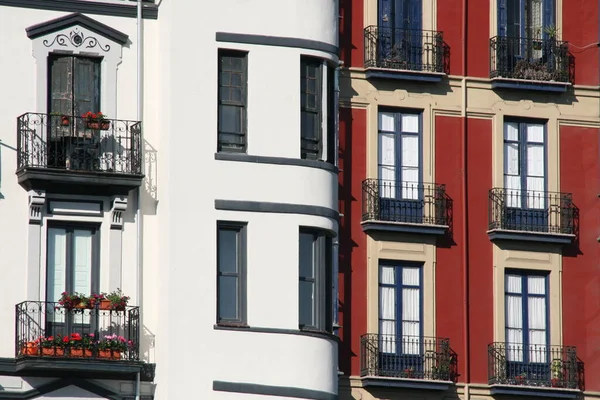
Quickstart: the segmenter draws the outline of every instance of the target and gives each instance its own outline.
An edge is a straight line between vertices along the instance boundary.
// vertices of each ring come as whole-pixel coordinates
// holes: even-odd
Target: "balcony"
[[[362,185],[363,192],[362,205],[362,226],[364,232],[396,232],[418,234],[444,235],[448,232],[451,225],[452,213],[452,200],[447,196],[444,185],[429,183],[397,182],[392,180],[373,179],[366,179]]]
[[[576,347],[564,346],[530,345],[525,348],[523,344],[503,343],[493,343],[488,346],[488,373],[492,394],[519,395],[526,395],[549,398],[555,397],[566,398],[576,398],[584,388],[583,363],[577,358]]]
[[[574,242],[578,234],[579,218],[578,208],[574,204],[570,193],[545,192],[537,191],[521,191],[498,188],[494,188],[489,191],[489,225],[488,236],[493,240],[497,239],[567,244]]]
[[[449,340],[444,338],[387,335],[382,334],[366,334],[361,337],[361,379],[364,386],[397,387],[403,387],[434,390],[447,390],[457,377],[457,356],[450,347]]]
[[[493,88],[504,88],[559,92],[565,92],[573,80],[573,58],[569,52],[568,42],[558,41],[554,39],[534,39],[496,36],[490,39],[490,76]]]
[[[108,119],[103,122],[90,123],[86,118],[72,116],[26,113],[17,118],[17,175],[19,183],[27,190],[50,190],[54,192],[67,193],[109,195],[126,195],[130,190],[140,186],[143,179],[141,153],[141,122],[124,120]]]
[[[92,377],[122,378],[140,371],[146,364],[140,361],[139,341],[140,343],[139,307],[127,306],[121,309],[102,309],[97,305],[93,308],[78,308],[68,309],[63,307],[57,302],[25,301],[16,305],[16,330],[15,349],[16,371],[24,371],[30,374],[36,373],[58,375],[70,375],[75,374]]]
[[[443,39],[442,32],[433,31],[404,29],[370,26],[364,29],[365,53],[364,65],[367,70],[366,75],[367,79],[372,78],[410,80],[418,81],[439,82],[448,73],[449,61],[449,50]]]

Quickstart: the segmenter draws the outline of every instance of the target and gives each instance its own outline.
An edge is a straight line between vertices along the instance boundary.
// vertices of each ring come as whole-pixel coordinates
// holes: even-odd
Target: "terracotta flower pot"
[[[106,130],[110,129],[111,123],[110,121],[102,121],[100,125],[100,129],[102,130]]]
[[[100,123],[96,121],[87,121],[86,124],[88,129],[100,129]]]
[[[73,357],[92,357],[92,350],[88,349],[72,349],[74,348],[70,349],[70,356]]]
[[[98,358],[119,360],[121,357],[121,351],[113,350],[114,351],[108,350],[99,350],[98,353]]]
[[[102,310],[108,310],[112,308],[111,305],[111,301],[109,300],[104,300],[106,299],[100,301],[100,303],[99,308]]]
[[[62,348],[56,348],[51,347],[47,348],[42,348],[42,355],[45,356],[55,356],[60,357],[64,356],[64,349]]]
[[[37,343],[33,342],[28,342],[22,346],[20,353],[22,355],[39,355],[39,347]]]

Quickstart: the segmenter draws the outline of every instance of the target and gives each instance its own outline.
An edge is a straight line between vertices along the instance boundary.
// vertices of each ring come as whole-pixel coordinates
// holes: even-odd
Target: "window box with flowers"
[[[124,311],[127,305],[130,298],[129,296],[125,296],[122,292],[120,288],[116,288],[118,289],[108,294],[102,293],[102,301],[100,304],[100,309],[107,309],[120,311]]]
[[[95,341],[94,334],[86,334],[82,335],[78,333],[73,333],[68,336],[69,355],[72,357],[93,357],[93,349],[95,345]]]
[[[88,129],[102,130],[106,130],[110,129],[111,123],[102,112],[93,113],[89,111],[81,116],[84,118],[86,125]]]
[[[59,334],[54,336],[38,338],[41,349],[41,356],[48,356],[63,357],[65,354],[65,347],[69,341],[69,337],[67,336],[62,337]]]
[[[121,359],[121,355],[133,346],[133,342],[124,338],[123,336],[118,336],[114,334],[112,335],[104,336],[104,338],[98,342],[98,358],[101,358],[117,360]]]

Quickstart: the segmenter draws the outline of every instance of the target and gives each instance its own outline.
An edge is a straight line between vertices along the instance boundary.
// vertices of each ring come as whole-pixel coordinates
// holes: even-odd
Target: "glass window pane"
[[[92,267],[92,232],[88,230],[75,230],[73,233],[73,241],[74,245],[73,252],[73,268],[74,278],[73,291],[87,295],[91,295]]]
[[[507,285],[506,291],[510,293],[522,293],[522,277],[517,275],[507,275],[506,285]]]
[[[218,236],[218,266],[220,272],[235,273],[237,272],[237,256],[239,251],[238,246],[238,231],[227,229],[219,229]]]
[[[314,283],[304,281],[300,281],[299,288],[299,321],[300,325],[315,326],[314,315]]]
[[[300,277],[307,278],[315,278],[314,269],[314,243],[315,239],[313,234],[309,233],[300,233],[299,257],[300,273]]]
[[[403,114],[402,117],[402,132],[417,133],[419,132],[419,116],[415,114]]]
[[[380,119],[380,123],[379,130],[383,131],[394,132],[395,130],[395,114],[391,113],[387,113],[381,112],[380,114],[379,112]]]
[[[505,138],[506,140],[517,141],[519,140],[519,136],[518,123],[512,122],[506,122],[505,125]]]
[[[528,293],[531,294],[538,294],[542,295],[545,294],[546,290],[546,277],[542,276],[529,276],[527,282],[528,280]]]
[[[232,320],[239,319],[237,307],[238,303],[238,278],[230,276],[219,276],[219,319],[230,319]]]
[[[542,143],[544,142],[544,125],[540,124],[531,124],[527,125],[527,141],[529,142]]]
[[[317,132],[317,114],[309,112],[303,111],[301,114],[301,127],[302,137],[305,138],[318,139]]]
[[[66,290],[66,271],[67,267],[66,262],[66,232],[64,229],[50,228],[48,229],[47,270],[47,301],[57,301],[61,298],[61,293]]]
[[[219,108],[219,130],[223,132],[238,133],[242,133],[242,108],[236,106],[224,105],[220,105]]]

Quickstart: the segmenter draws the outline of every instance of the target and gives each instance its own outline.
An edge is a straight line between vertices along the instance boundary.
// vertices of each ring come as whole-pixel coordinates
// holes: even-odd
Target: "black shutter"
[[[101,111],[100,108],[100,67],[99,60],[88,58],[74,58],[74,65],[74,109],[73,111],[75,116],[80,116],[88,111],[95,112]]]
[[[49,114],[54,112],[71,116],[73,107],[72,74],[73,74],[72,65],[72,56],[55,56],[50,58],[49,100]]]

